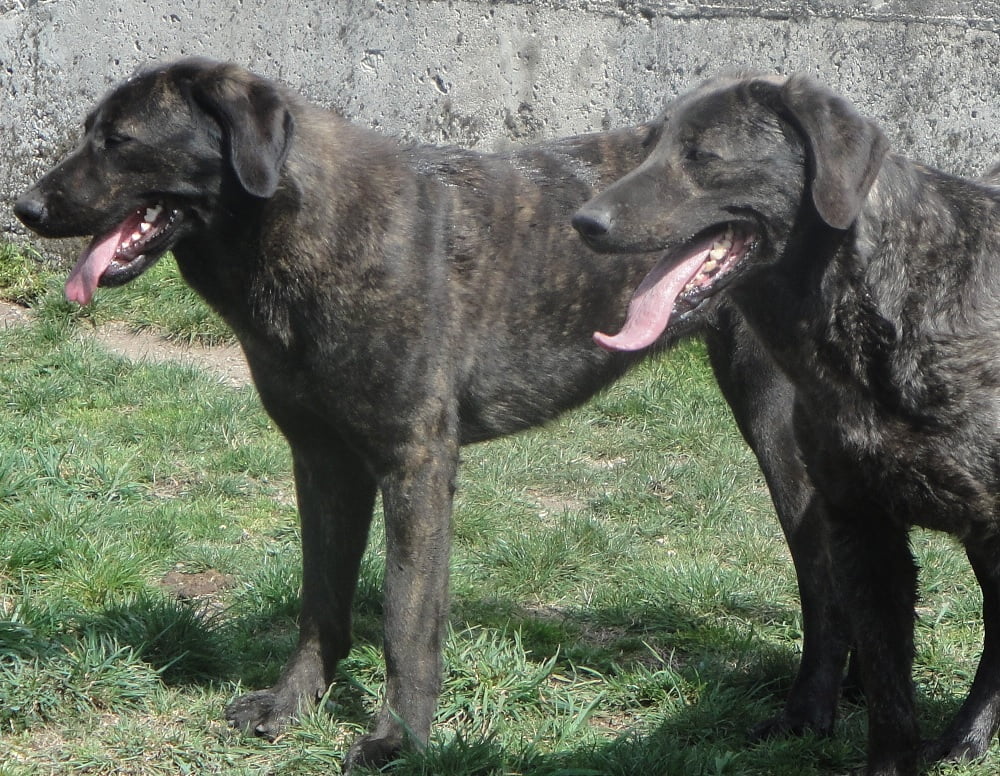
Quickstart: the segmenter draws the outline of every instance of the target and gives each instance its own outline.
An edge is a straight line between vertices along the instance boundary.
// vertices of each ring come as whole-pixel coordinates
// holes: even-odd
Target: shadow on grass
[[[697,688],[696,697],[672,710],[638,706],[630,719],[643,718],[635,727],[623,727],[616,738],[578,745],[552,746],[552,741],[501,742],[498,735],[474,737],[435,732],[433,744],[423,752],[406,754],[392,771],[400,776],[415,774],[529,774],[533,776],[662,775],[778,774],[792,776],[839,773],[862,761],[863,728],[856,722],[828,740],[811,736],[754,744],[746,733],[752,725],[779,712],[797,666],[795,650],[767,644],[674,606],[652,611],[580,611],[569,614],[550,611],[525,611],[502,599],[482,600],[459,599],[453,603],[452,622],[456,629],[493,633],[497,639],[517,642],[534,664],[550,660],[565,668],[580,668],[609,675],[650,668],[667,661],[679,684]],[[370,723],[371,697],[343,674],[332,688],[329,709],[336,721],[364,727]],[[356,637],[356,645],[378,650],[380,643],[381,596],[376,585],[362,585],[355,611],[363,637]],[[271,656],[276,671],[288,654]],[[449,687],[444,688],[441,705],[449,704]],[[856,718],[859,709],[844,707]]]
[[[761,742],[750,741],[746,731],[748,707],[759,708],[764,714],[778,711],[774,699],[757,697],[744,686],[753,676],[710,672],[699,677],[705,685],[701,699],[672,714],[650,713],[647,721],[612,738],[568,745],[526,740],[500,742],[498,734],[447,733],[438,726],[432,731],[432,743],[424,751],[408,751],[386,772],[399,776],[504,776],[515,773],[527,776],[722,776],[726,774],[745,776],[840,776],[864,764],[864,714],[856,708],[848,709],[853,720],[840,726],[834,736],[825,739],[811,734]],[[356,696],[356,705],[344,705],[345,692],[337,691],[336,721],[366,727],[371,721],[361,702],[363,694],[350,688],[348,695]]]
[[[749,729],[780,711],[799,664],[795,650],[770,644],[673,605],[647,612],[641,607],[628,611],[531,612],[515,608],[502,601],[458,601],[454,607],[467,628],[500,628],[517,633],[522,647],[534,662],[551,660],[568,670],[595,670],[609,680],[633,681],[633,672],[661,680],[665,687],[686,697],[682,703],[662,704],[642,694],[645,688],[638,687],[634,714],[622,714],[627,723],[604,730],[617,738],[549,752],[532,742],[506,747],[493,738],[472,739],[457,737],[432,745],[425,753],[408,755],[398,774],[423,773],[488,774],[522,773],[537,776],[586,776],[628,774],[768,774],[794,776],[840,773],[863,760],[864,736],[862,708],[845,702],[840,709],[854,721],[840,725],[834,738],[805,736],[761,742],[750,740]]]
[[[459,737],[433,745],[424,752],[407,754],[393,771],[398,776],[417,774],[459,774],[471,776],[517,773],[529,776],[719,776],[725,774],[784,776],[819,776],[843,772],[862,762],[861,752],[833,739],[823,740],[810,737],[757,745],[725,732],[737,711],[728,716],[723,713],[699,728],[698,735],[692,735],[694,726],[686,714],[664,722],[647,734],[633,732],[607,742],[552,752],[542,752],[529,744],[516,751],[489,738],[469,740]]]
[[[523,609],[504,599],[458,599],[453,603],[452,620],[455,628],[493,632],[498,640],[516,641],[534,664],[552,660],[560,667],[593,671],[609,677],[663,665],[682,687],[695,688],[680,705],[637,707],[628,724],[616,725],[617,738],[588,737],[586,744],[553,745],[551,741],[498,741],[499,736],[437,733],[426,751],[406,754],[393,770],[400,776],[415,774],[493,774],[520,773],[541,776],[762,774],[801,776],[841,773],[862,763],[865,738],[863,708],[842,702],[842,719],[833,738],[804,737],[754,743],[746,736],[749,727],[779,711],[798,664],[795,651],[694,614],[675,604],[647,611],[642,606],[626,611]],[[132,648],[159,671],[168,685],[203,684],[234,678],[250,690],[271,684],[295,645],[295,612],[283,601],[222,620],[191,605],[153,594],[111,608],[77,624],[81,631],[106,635]],[[382,606],[378,573],[363,576],[355,608],[356,644],[379,652]],[[370,721],[371,699],[367,691],[342,674],[331,691],[328,709],[336,721],[364,728]],[[960,698],[921,698],[921,715],[930,734],[957,710]]]
[[[109,637],[122,646],[131,647],[135,654],[155,669],[166,684],[202,684],[217,680],[227,669],[231,644],[218,613],[205,606],[200,606],[152,593],[143,593],[122,602],[106,606],[101,612],[75,617],[75,628],[82,633]]]

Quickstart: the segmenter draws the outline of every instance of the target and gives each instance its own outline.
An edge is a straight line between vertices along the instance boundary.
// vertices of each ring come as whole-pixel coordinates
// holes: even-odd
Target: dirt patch
[[[29,313],[26,308],[6,302],[0,301],[0,328],[7,328],[13,326],[22,325],[28,322],[29,318]]]
[[[213,597],[224,591],[231,589],[235,584],[234,576],[212,569],[206,571],[189,573],[175,570],[167,573],[159,582],[160,586],[167,590],[180,600],[189,601],[196,601]]]
[[[217,376],[223,383],[236,387],[248,385],[251,381],[249,370],[241,349],[235,345],[221,346],[187,345],[175,343],[160,336],[143,332],[132,332],[120,324],[110,324],[96,329],[89,335],[104,348],[133,362],[165,363],[170,362],[187,364]]]
[[[235,387],[241,387],[251,384],[250,372],[241,349],[236,345],[211,346],[176,343],[154,334],[143,332],[131,332],[123,324],[108,324],[80,334],[92,339],[110,352],[134,362],[162,363],[169,362],[191,365],[217,377],[222,383]],[[0,328],[24,325],[31,320],[30,310],[10,303],[0,301]]]
[[[539,512],[539,517],[560,516],[566,513],[575,513],[585,511],[588,505],[586,501],[578,496],[563,494],[555,494],[536,488],[529,488],[526,492],[527,497],[531,498]]]

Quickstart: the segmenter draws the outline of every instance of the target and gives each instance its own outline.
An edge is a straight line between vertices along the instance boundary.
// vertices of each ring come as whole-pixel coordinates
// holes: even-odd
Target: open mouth
[[[599,346],[612,351],[636,351],[651,346],[670,326],[690,315],[725,286],[728,280],[756,244],[756,234],[742,226],[730,223],[664,256],[641,283],[630,302],[627,318],[620,332],[615,335],[596,332],[593,339]]]
[[[98,286],[118,286],[133,280],[156,262],[172,246],[175,229],[183,216],[180,210],[157,203],[152,205],[139,207],[109,232],[95,237],[78,259],[65,284],[66,298],[82,305],[89,304]]]

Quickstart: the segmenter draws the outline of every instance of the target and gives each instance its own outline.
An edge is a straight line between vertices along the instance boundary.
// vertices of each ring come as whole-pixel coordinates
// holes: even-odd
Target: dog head
[[[85,119],[83,140],[74,151],[19,198],[14,209],[19,220],[44,237],[93,236],[93,240],[77,262],[66,284],[67,297],[85,305],[98,287],[120,285],[137,277],[168,250],[205,227],[218,211],[217,203],[225,192],[258,199],[274,196],[294,133],[294,123],[286,98],[276,86],[235,66],[202,59],[187,59],[141,70],[109,92]]]
[[[664,256],[635,292],[625,326],[618,336],[595,335],[598,344],[611,349],[638,350],[656,342],[668,325],[675,325],[707,302],[748,268],[779,257],[805,207],[833,230],[846,230],[855,222],[889,147],[879,127],[857,113],[847,101],[808,78],[749,77],[715,79],[673,101],[661,117],[656,148],[640,166],[584,205],[575,215],[572,223],[587,243],[596,250],[621,252],[664,251]]]

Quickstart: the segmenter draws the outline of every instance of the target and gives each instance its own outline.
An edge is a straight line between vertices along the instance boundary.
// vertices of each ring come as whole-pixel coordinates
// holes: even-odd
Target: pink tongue
[[[698,246],[692,254],[668,270],[661,264],[653,268],[637,289],[630,303],[626,320],[620,332],[612,336],[597,331],[593,336],[594,341],[602,348],[613,351],[634,351],[643,349],[654,343],[667,327],[676,299],[683,289],[697,274],[707,259],[711,244]]]
[[[132,219],[128,219],[106,235],[96,237],[83,252],[72,270],[65,284],[65,294],[68,299],[82,305],[89,304],[93,297],[101,277],[110,264],[118,247],[126,236],[126,232],[130,233]]]

